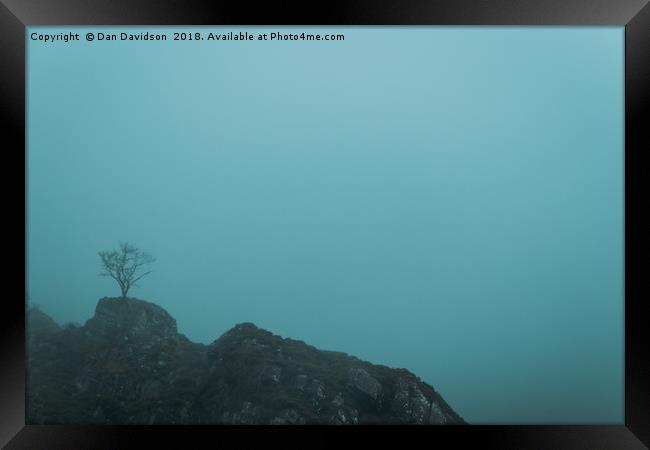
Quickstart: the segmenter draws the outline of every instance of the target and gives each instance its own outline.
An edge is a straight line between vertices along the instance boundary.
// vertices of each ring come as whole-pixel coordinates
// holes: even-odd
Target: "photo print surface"
[[[27,247],[28,311],[27,423],[174,424],[623,424],[624,365],[623,238],[624,28],[617,27],[29,27],[27,31]]]

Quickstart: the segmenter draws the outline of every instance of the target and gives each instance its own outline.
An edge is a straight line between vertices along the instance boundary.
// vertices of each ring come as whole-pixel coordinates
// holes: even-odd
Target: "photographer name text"
[[[30,33],[30,40],[46,44],[69,43],[82,41],[93,42],[113,42],[134,41],[149,42],[172,41],[204,41],[227,42],[252,41],[273,41],[277,42],[294,41],[345,41],[345,35],[340,33],[334,34],[308,33],[304,32],[279,32],[253,33],[245,31],[211,32],[201,31],[164,33],[141,32],[125,32],[113,33],[98,31],[94,32],[78,33],[72,32],[51,34],[34,32]]]

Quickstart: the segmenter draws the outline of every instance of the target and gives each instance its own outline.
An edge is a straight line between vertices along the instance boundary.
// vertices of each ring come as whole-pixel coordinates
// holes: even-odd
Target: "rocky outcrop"
[[[193,343],[177,332],[176,321],[162,308],[155,304],[135,299],[104,298],[99,301],[94,316],[83,326],[59,327],[41,311],[30,311],[28,382],[28,423],[171,424],[269,424],[282,425],[327,424],[458,424],[465,423],[433,388],[405,369],[394,369],[369,363],[344,353],[319,350],[300,341],[280,337],[249,323],[238,324],[209,345]]]
[[[27,334],[30,339],[34,340],[60,331],[61,327],[51,318],[37,307],[33,307],[30,311],[27,317]]]
[[[363,368],[355,367],[351,367],[348,371],[348,381],[349,385],[367,395],[375,401],[379,400],[382,389],[382,385],[365,370]]]
[[[178,335],[176,321],[165,310],[156,304],[130,298],[103,298],[97,304],[94,316],[86,322],[86,332],[96,337],[108,339],[123,338],[142,338],[158,342],[164,339],[173,339]]]

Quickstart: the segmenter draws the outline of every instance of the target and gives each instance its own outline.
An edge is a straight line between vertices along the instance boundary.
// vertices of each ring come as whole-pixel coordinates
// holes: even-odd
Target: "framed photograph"
[[[183,447],[195,442],[274,443],[330,448],[351,443],[401,445],[412,438],[437,445],[508,449],[532,448],[641,449],[650,445],[650,387],[642,268],[647,222],[638,212],[647,170],[639,158],[647,148],[650,8],[645,1],[450,1],[286,3],[257,6],[201,2],[3,1],[0,10],[0,75],[7,188],[16,206],[6,222],[25,264],[5,276],[12,287],[24,278],[25,291],[5,295],[0,360],[0,444],[9,449]]]

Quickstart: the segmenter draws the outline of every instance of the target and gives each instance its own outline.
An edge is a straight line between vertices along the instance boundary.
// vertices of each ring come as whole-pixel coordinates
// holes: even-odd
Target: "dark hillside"
[[[83,326],[60,327],[42,311],[33,308],[28,314],[29,355],[28,374],[28,423],[179,424],[458,424],[465,423],[433,388],[405,369],[394,369],[369,363],[344,353],[319,350],[300,341],[277,336],[250,323],[240,323],[209,345],[196,344],[177,332],[176,321],[159,305],[135,299],[105,298],[98,302],[94,316]]]

